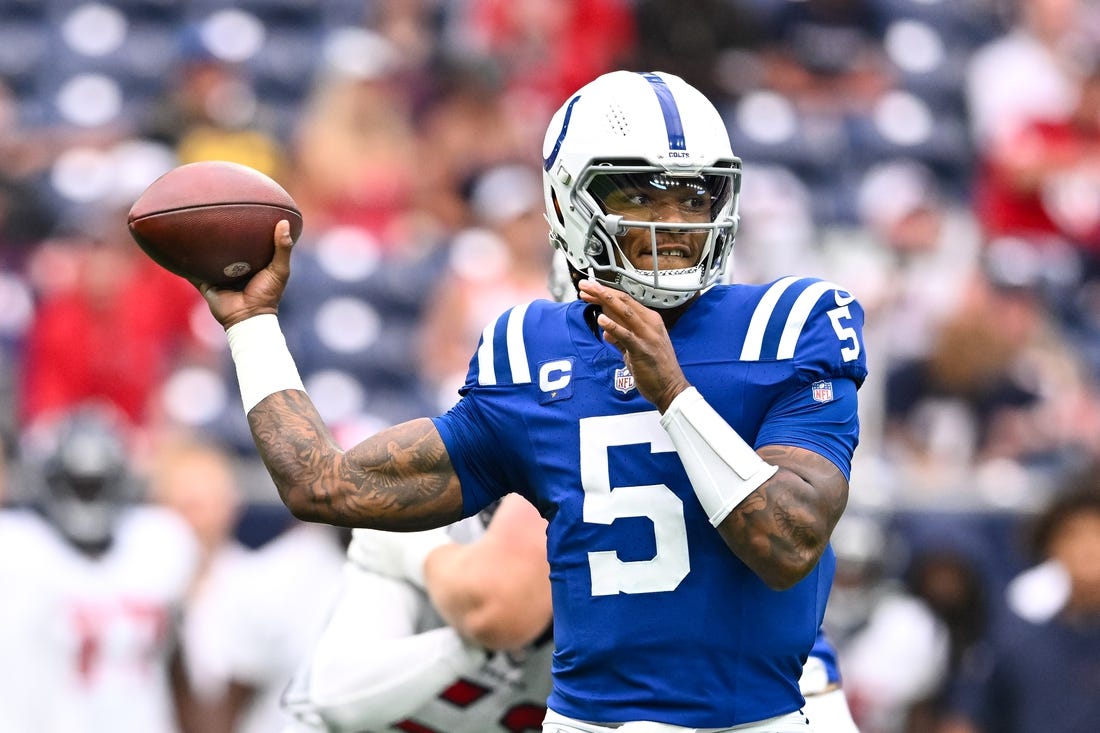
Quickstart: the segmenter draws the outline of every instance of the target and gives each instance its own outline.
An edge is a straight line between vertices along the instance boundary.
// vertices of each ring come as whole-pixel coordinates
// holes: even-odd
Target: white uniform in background
[[[252,550],[235,540],[220,546],[208,561],[208,566],[196,589],[192,591],[180,629],[180,640],[186,665],[187,678],[192,692],[202,703],[210,703],[226,693],[228,673],[224,642],[227,604],[224,599],[227,594],[237,595],[236,587],[244,575],[244,566],[251,557]]]
[[[339,733],[385,733],[414,731],[418,733],[499,733],[540,731],[550,684],[550,669],[553,646],[550,631],[526,648],[512,652],[489,652],[467,641],[440,619],[423,589],[413,583],[370,571],[357,561],[356,543],[371,541],[369,533],[355,533],[344,570],[344,588],[322,639],[285,695],[284,705],[302,721],[303,729],[335,731]],[[447,529],[456,542],[469,542],[484,533],[488,519],[485,513],[465,519]]]
[[[177,514],[156,507],[134,506],[119,514],[110,547],[99,557],[81,553],[38,513],[28,510],[0,511],[0,731],[19,733],[171,733],[177,730],[167,677],[167,662],[172,647],[174,626],[195,568],[198,549],[192,534]]]
[[[294,525],[266,544],[233,563],[230,577],[222,578],[224,590],[205,607],[207,629],[206,656],[194,662],[209,674],[222,674],[221,680],[207,680],[208,685],[223,686],[233,681],[253,689],[253,697],[236,728],[239,733],[278,733],[293,720],[279,709],[279,699],[300,661],[312,647],[323,626],[340,585],[340,575],[344,554],[331,527],[303,523]],[[216,636],[217,643],[211,643],[210,633]]]

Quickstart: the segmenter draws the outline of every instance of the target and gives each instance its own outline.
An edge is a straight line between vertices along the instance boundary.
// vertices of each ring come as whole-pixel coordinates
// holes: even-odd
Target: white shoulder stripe
[[[767,327],[775,307],[782,294],[795,282],[801,278],[790,276],[776,281],[765,293],[756,307],[748,328],[740,357],[741,361],[755,361],[759,360]]]
[[[478,383],[483,386],[492,386],[497,383],[494,364],[494,335],[496,319],[488,324],[482,332],[481,343],[477,351]]]
[[[524,303],[513,308],[509,314],[507,326],[507,350],[513,384],[531,383],[531,378],[523,336],[523,324],[526,311],[530,303]]]
[[[523,322],[529,303],[525,303],[515,307],[508,312],[506,326],[506,345],[512,384],[523,384],[532,382],[523,333]],[[478,384],[484,386],[494,386],[498,384],[498,380],[494,365],[495,353],[494,343],[496,327],[500,320],[499,318],[491,322],[482,332],[481,343],[477,351]]]
[[[844,290],[834,282],[820,281],[809,285],[798,297],[792,307],[780,339],[776,358],[780,360],[793,358],[796,345],[810,313],[822,295],[831,290]]]

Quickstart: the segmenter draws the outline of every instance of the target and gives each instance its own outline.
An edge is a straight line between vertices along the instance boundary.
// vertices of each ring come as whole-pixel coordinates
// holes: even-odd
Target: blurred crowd
[[[147,260],[126,232],[126,210],[145,186],[174,165],[213,158],[245,163],[278,179],[300,205],[305,221],[280,319],[310,395],[341,442],[349,445],[381,426],[443,410],[452,404],[483,326],[510,304],[546,296],[550,252],[543,215],[540,144],[550,114],[572,90],[613,67],[680,73],[717,102],[745,168],[734,279],[759,283],[787,274],[822,276],[850,287],[866,307],[871,376],[863,389],[862,442],[853,472],[850,507],[835,536],[840,568],[827,623],[837,638],[855,712],[866,733],[995,732],[977,711],[983,654],[1008,620],[1062,610],[1072,584],[1062,570],[1019,576],[1051,555],[1049,541],[1034,556],[1021,540],[1022,529],[1100,462],[1100,4],[1093,0],[237,0],[0,0],[0,436],[8,466],[0,501],[19,508],[51,493],[41,437],[89,408],[114,419],[139,503],[172,510],[198,539],[180,539],[171,589],[162,577],[150,620],[188,611],[192,688],[224,703],[230,683],[271,695],[299,653],[285,636],[289,603],[308,618],[326,595],[292,590],[297,573],[319,588],[339,568],[341,535],[319,537],[284,516],[253,448],[223,334],[192,287]],[[154,623],[141,654],[168,656]],[[21,575],[0,566],[5,595]],[[1092,648],[1100,630],[1098,602],[1091,609]],[[217,714],[237,725],[243,704]]]

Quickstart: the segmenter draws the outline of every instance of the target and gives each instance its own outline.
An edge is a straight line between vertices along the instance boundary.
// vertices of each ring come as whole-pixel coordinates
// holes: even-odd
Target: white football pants
[[[548,709],[542,728],[542,733],[815,733],[816,729],[810,723],[806,716],[800,711],[756,722],[725,728],[691,728],[661,723],[644,721],[630,722],[613,727],[608,727],[571,719]]]

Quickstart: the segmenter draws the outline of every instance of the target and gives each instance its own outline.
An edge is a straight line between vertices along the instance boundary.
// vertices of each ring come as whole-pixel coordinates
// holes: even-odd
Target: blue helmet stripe
[[[580,95],[576,95],[569,103],[564,116],[561,130],[557,138],[553,149],[550,154],[544,161],[544,170],[549,172],[560,151],[560,149],[566,135],[570,121],[573,108],[576,103],[580,98]]]
[[[686,150],[686,145],[682,123],[679,111],[671,90],[663,78],[653,73],[643,73],[642,75],[651,85],[658,98],[664,118],[670,150]]]

